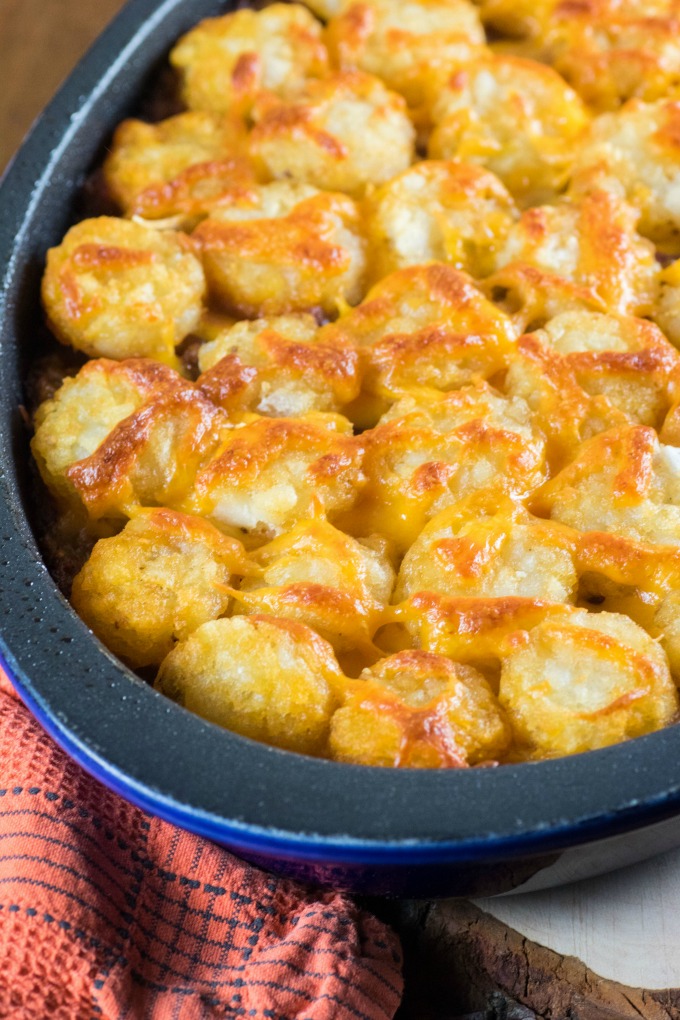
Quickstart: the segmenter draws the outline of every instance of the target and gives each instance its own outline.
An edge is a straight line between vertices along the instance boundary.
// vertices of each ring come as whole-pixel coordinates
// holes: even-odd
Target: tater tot
[[[444,88],[436,88],[431,114],[435,127],[428,146],[429,155],[435,159],[458,159],[483,165],[497,175],[512,194],[526,206],[548,201],[561,191],[568,178],[578,141],[588,122],[588,115],[579,98],[557,73],[543,64],[515,57],[491,56],[462,65],[451,74]]]
[[[206,275],[213,296],[224,307],[238,316],[265,317],[300,311],[320,310],[333,316],[344,301],[354,305],[362,297],[365,266],[365,243],[361,235],[359,209],[346,195],[320,192],[311,186],[289,182],[277,182],[236,195],[230,204],[213,210],[210,216],[199,225],[193,236],[201,248]]]
[[[70,229],[60,245],[48,252],[46,269],[42,284],[42,297],[49,325],[59,340],[93,357],[106,357],[120,360],[133,357],[149,357],[176,366],[175,346],[197,325],[202,313],[206,287],[203,269],[189,238],[177,232],[160,231],[112,216],[82,221]]]
[[[264,418],[228,431],[213,456],[199,472],[186,502],[187,511],[207,517],[221,529],[238,537],[247,536],[250,545],[260,545],[291,528],[302,519],[309,517],[315,506],[325,509],[330,518],[352,506],[363,483],[361,465],[363,449],[359,439],[352,436],[350,423],[341,417],[317,413],[294,419]]]
[[[653,633],[657,633],[662,647],[667,655],[672,673],[675,679],[676,683],[680,683],[680,594],[676,590],[663,599],[654,617],[654,628]]]
[[[533,429],[528,407],[522,399],[507,400],[487,385],[481,383],[445,394],[432,391],[429,396],[405,397],[395,404],[376,427],[362,436],[366,451],[363,467],[367,481],[359,502],[340,524],[355,534],[383,533],[403,552],[413,543],[429,519],[449,505],[473,493],[483,491],[523,498],[540,485],[544,478],[544,440],[540,433]]]
[[[405,267],[435,260],[448,263],[477,277],[486,276],[493,265],[491,257],[518,215],[512,198],[495,175],[478,166],[455,161],[422,161],[385,184],[372,195],[368,203],[368,236],[371,243],[371,276],[376,280]]]
[[[429,522],[406,554],[399,573],[395,601],[401,601],[420,591],[430,591],[452,596],[486,596],[490,597],[517,596],[554,602],[573,602],[576,594],[577,580],[574,552],[575,542],[568,529],[531,516],[517,504],[502,499],[496,512],[479,513],[485,508],[462,504],[445,510]]]
[[[549,482],[537,497],[537,505],[542,512],[548,512],[551,517],[581,531],[601,531],[612,532],[639,541],[662,545],[677,545],[680,540],[680,449],[660,443],[653,428],[639,425],[615,428],[597,435],[583,444],[575,459]]]
[[[229,425],[226,415],[193,386],[187,384],[182,388],[149,401],[141,409],[119,423],[92,454],[69,467],[66,475],[92,520],[115,519],[128,516],[139,507],[168,506],[177,509],[192,486],[198,469],[216,448],[224,431]]]
[[[141,514],[127,524],[121,533],[96,544],[87,562],[74,580],[71,600],[76,611],[107,647],[135,668],[160,664],[173,647],[204,623],[220,616],[228,609],[230,598],[226,589],[235,574],[243,573],[246,566],[245,554],[239,542],[222,534],[206,521],[165,509],[158,509]]]
[[[389,602],[394,582],[394,572],[388,556],[387,543],[377,536],[361,542],[342,532],[321,518],[301,522],[291,530],[251,554],[252,570],[241,586],[236,611],[259,612],[295,619],[310,626],[330,642],[338,653],[357,651],[360,655],[370,650],[372,639],[381,622],[381,612]]]
[[[307,627],[293,621],[264,616],[241,617],[206,622],[172,651],[162,664],[156,683],[158,689],[205,719],[250,738],[300,753],[319,754],[324,753],[334,701],[334,687],[342,678],[330,645]]]
[[[190,110],[152,125],[138,120],[125,120],[116,130],[104,167],[104,176],[109,189],[125,215],[155,222],[165,220],[173,226],[189,229],[211,209],[230,199],[236,188],[246,189],[255,182],[256,175],[247,154],[245,125],[237,118]]]
[[[524,263],[568,280],[605,306],[603,310],[644,317],[652,312],[657,295],[659,270],[653,246],[636,232],[637,212],[623,200],[609,192],[595,189],[574,201],[564,200],[555,205],[537,206],[525,211],[517,224],[511,227],[506,240],[495,256],[496,270],[517,263]]]
[[[429,79],[437,69],[453,62],[470,59],[482,51],[485,37],[477,9],[465,0],[346,0],[340,12],[331,21],[325,34],[332,60],[342,68],[357,68],[378,76],[392,89],[403,94],[412,106],[417,106],[421,102]]]
[[[538,56],[552,64],[595,111],[613,110],[632,97],[648,100],[663,98],[677,86],[680,69],[680,51],[678,9],[673,0],[651,0],[622,3],[618,0],[590,0],[586,3],[574,3],[567,0],[556,0],[544,22],[543,30],[535,48]]]
[[[604,114],[593,121],[576,156],[572,192],[598,185],[624,198],[640,211],[638,233],[649,238],[664,250],[676,255],[680,254],[680,102],[663,99],[653,103],[632,100],[615,113]]]
[[[325,190],[342,192],[361,198],[369,185],[380,185],[408,167],[413,160],[415,132],[402,97],[388,90],[379,79],[361,72],[346,71],[322,79],[308,80],[288,101],[264,94],[254,110],[255,126],[251,134],[250,146],[252,154],[266,173],[275,178],[290,178],[308,183]]]
[[[373,425],[397,398],[420,391],[452,390],[480,379],[487,379],[505,368],[511,358],[517,331],[510,318],[491,303],[468,275],[444,264],[433,262],[400,270],[386,277],[374,286],[360,304],[320,330],[319,339],[325,343],[349,345],[364,351],[364,372],[362,393],[348,414],[364,428]]]
[[[98,359],[87,362],[74,377],[67,377],[53,396],[40,405],[35,414],[35,433],[31,444],[33,453],[44,481],[54,496],[67,505],[79,505],[80,501],[67,477],[67,471],[74,464],[93,454],[119,423],[138,410],[150,399],[186,386],[180,376],[169,368],[146,359],[133,359],[121,362]]]
[[[171,64],[181,73],[183,98],[190,109],[247,114],[260,89],[282,95],[309,76],[326,74],[328,66],[328,56],[321,40],[321,26],[303,5],[274,3],[259,11],[244,9],[219,17],[206,19],[181,38],[170,54]]]
[[[648,321],[629,316],[621,316],[582,312],[564,313],[551,320],[535,335],[538,340],[563,357],[566,365],[572,370],[579,385],[591,395],[603,395],[633,421],[659,427],[680,387],[680,356],[657,327]]]
[[[331,412],[338,411],[358,396],[362,372],[358,353],[351,345],[319,341],[317,324],[313,316],[300,314],[237,323],[200,348],[198,361],[202,374],[196,383],[216,404],[231,412],[251,411],[271,417],[295,417],[314,411]]]
[[[526,747],[528,756],[549,757],[578,753],[602,747],[651,732],[669,724],[678,710],[678,698],[664,651],[643,630],[626,617],[610,613],[592,613],[574,609],[560,617],[553,616],[527,632],[519,632],[508,640],[509,651],[502,664],[499,698],[509,717],[517,740]]]
[[[510,733],[504,714],[485,677],[472,667],[453,662],[443,656],[416,650],[408,650],[389,656],[363,672],[358,680],[346,686],[342,703],[331,719],[330,756],[338,760],[373,766],[456,768],[492,759],[506,750]]]

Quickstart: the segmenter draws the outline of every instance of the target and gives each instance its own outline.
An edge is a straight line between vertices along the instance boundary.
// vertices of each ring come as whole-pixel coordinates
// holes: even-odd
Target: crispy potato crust
[[[247,191],[257,178],[248,155],[245,124],[238,117],[212,114],[206,111],[191,111],[179,114],[156,124],[148,124],[138,120],[123,121],[117,129],[103,169],[108,188],[126,216],[152,221],[164,220],[173,226],[189,229],[212,208],[231,201],[235,191]]]
[[[60,245],[48,251],[47,266],[42,285],[42,298],[50,327],[59,340],[93,357],[115,358],[150,357],[173,366],[177,364],[174,347],[197,325],[202,313],[206,287],[202,266],[188,237],[177,232],[162,232],[114,217],[100,217],[80,222],[68,232]]]
[[[324,753],[335,697],[334,691],[342,676],[330,645],[310,629],[293,621],[257,615],[219,620],[203,624],[164,660],[156,684],[159,689],[203,717],[250,738],[302,753],[319,754]]]
[[[183,97],[189,109],[247,114],[259,92],[263,90],[283,95],[310,76],[327,74],[328,56],[321,40],[321,26],[302,5],[274,3],[260,11],[243,9],[221,17],[206,19],[179,40],[170,55],[171,64],[181,73]]]
[[[282,182],[263,186],[246,194],[238,193],[230,203],[212,211],[192,235],[200,247],[210,289],[218,302],[238,316],[265,317],[318,309],[333,315],[343,302],[356,303],[362,297],[365,266],[365,243],[361,235],[359,211],[354,202],[345,195],[320,192],[309,186]]]
[[[83,220],[48,255],[42,290],[48,325],[64,348],[34,368],[27,387],[37,467],[53,498],[45,547],[78,612],[110,649],[143,675],[158,666],[157,688],[217,724],[284,749],[382,767],[461,768],[579,753],[650,732],[677,720],[680,669],[680,8],[676,0],[311,0],[310,4],[259,3],[199,23],[178,41],[169,59],[186,108],[152,124],[133,118],[119,125],[91,193],[122,214]]]
[[[408,167],[413,160],[415,132],[402,97],[388,90],[378,78],[358,71],[343,71],[322,79],[310,79],[286,101],[264,93],[254,110],[255,126],[251,135],[251,153],[271,177],[303,181],[325,190],[345,192],[356,197],[363,195],[369,185],[381,184]]]
[[[409,650],[390,656],[363,672],[358,680],[347,684],[341,705],[331,719],[330,754],[337,760],[369,765],[400,767],[439,767],[458,768],[494,759],[507,749],[510,731],[502,709],[483,675],[471,667],[456,663],[443,656],[416,650]]]
[[[108,648],[135,668],[160,664],[178,641],[184,640],[202,624],[225,613],[231,603],[227,588],[234,576],[246,572],[245,552],[239,542],[225,536],[204,520],[163,508],[142,513],[129,522],[120,534],[98,542],[84,567],[74,580],[71,598],[74,608]]]

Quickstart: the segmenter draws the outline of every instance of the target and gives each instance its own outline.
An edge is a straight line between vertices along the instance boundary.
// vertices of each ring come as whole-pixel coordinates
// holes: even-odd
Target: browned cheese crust
[[[120,214],[83,220],[48,254],[42,292],[48,327],[73,354],[32,371],[36,470],[55,504],[48,543],[60,578],[67,561],[75,609],[109,649],[187,709],[243,735],[292,751],[379,767],[464,768],[581,753],[655,731],[678,720],[680,652],[680,3],[671,0],[311,0],[247,6],[191,27],[169,54],[185,108],[157,124],[128,118],[114,132],[100,176]]]

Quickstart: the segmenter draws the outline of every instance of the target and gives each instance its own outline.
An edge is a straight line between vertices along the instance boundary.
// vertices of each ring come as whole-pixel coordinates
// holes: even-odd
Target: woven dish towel
[[[400,949],[395,934],[344,895],[319,892],[263,873],[216,846],[153,817],[122,800],[87,775],[52,742],[19,701],[6,678],[0,678],[0,1018],[31,1020],[193,1020],[216,1017],[278,1020],[392,1020],[402,994]]]

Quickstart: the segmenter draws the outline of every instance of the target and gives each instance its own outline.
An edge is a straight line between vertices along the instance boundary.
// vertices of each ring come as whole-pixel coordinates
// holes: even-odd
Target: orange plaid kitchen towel
[[[344,895],[319,892],[263,873],[209,842],[174,827],[125,802],[84,773],[42,731],[2,677],[0,693],[0,1017],[33,1020],[189,1020],[217,1017],[279,1020],[390,1020],[398,1007],[402,990],[399,944],[394,933]]]

